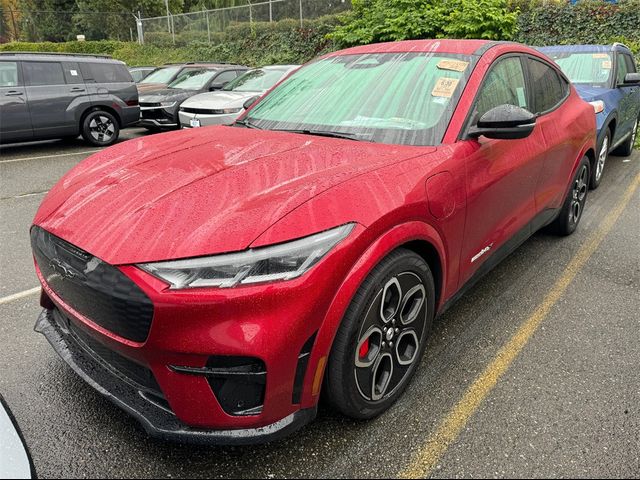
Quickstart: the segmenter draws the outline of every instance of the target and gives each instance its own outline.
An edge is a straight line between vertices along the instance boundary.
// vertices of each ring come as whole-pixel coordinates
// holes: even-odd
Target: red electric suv
[[[554,64],[539,52],[518,44],[481,41],[423,40],[364,46],[329,54],[302,67],[261,98],[233,127],[208,127],[130,140],[93,155],[64,176],[43,201],[30,232],[44,309],[35,326],[80,376],[141,422],[149,434],[182,441],[234,444],[268,441],[293,431],[314,418],[320,393],[343,414],[363,420],[380,414],[401,396],[419,365],[433,319],[476,280],[544,225],[564,236],[575,230],[584,208],[595,143],[595,115]]]

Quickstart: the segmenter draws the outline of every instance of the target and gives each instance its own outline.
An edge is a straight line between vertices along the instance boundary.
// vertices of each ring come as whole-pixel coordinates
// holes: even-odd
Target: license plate
[[[190,125],[192,128],[196,128],[201,126],[200,120],[196,118],[192,118],[191,120],[190,118]]]

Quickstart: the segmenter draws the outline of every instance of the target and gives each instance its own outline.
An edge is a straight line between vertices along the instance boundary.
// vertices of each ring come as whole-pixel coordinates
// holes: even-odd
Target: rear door
[[[84,85],[67,85],[62,62],[58,61],[24,61],[22,65],[34,134],[35,138],[50,138],[76,134],[80,131],[76,119],[74,106],[76,97],[86,94]]]
[[[20,62],[19,61],[0,61],[0,143],[7,141],[28,140],[33,136],[26,93],[21,73]]]
[[[465,283],[489,258],[500,259],[500,255],[494,257],[495,252],[510,242],[518,243],[529,236],[528,224],[535,214],[535,189],[544,159],[546,145],[540,127],[536,127],[528,138],[516,140],[489,139],[482,136],[476,140],[468,140],[474,149],[465,160],[466,168],[467,214],[461,259],[460,282]],[[509,55],[497,58],[486,75],[474,102],[471,126],[485,113],[495,107],[506,104],[514,105],[530,110],[528,85],[521,55]]]

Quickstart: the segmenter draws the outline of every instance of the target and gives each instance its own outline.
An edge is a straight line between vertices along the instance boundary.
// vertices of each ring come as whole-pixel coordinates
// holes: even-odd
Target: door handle
[[[75,87],[70,90],[72,92],[83,92],[86,90],[83,88]]]
[[[9,96],[19,96],[23,95],[23,92],[19,91],[16,91],[12,90],[10,91],[9,91],[4,95]]]

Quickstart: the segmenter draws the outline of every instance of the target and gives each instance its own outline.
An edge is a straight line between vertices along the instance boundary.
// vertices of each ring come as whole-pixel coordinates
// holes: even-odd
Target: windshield
[[[572,83],[581,84],[587,84],[591,86],[605,88],[609,86],[612,69],[612,56],[608,53],[604,52],[598,53],[578,53],[556,52],[549,55],[559,66]]]
[[[239,77],[228,84],[222,89],[226,91],[249,92],[260,92],[268,90],[274,85],[286,74],[287,70],[285,69],[256,69],[248,72]]]
[[[180,67],[168,67],[162,68],[152,73],[141,81],[141,83],[161,83],[168,84],[171,80],[180,69]]]
[[[435,145],[440,143],[470,70],[470,57],[451,54],[406,53],[381,53],[379,54],[343,55],[319,60],[300,69],[277,87],[249,112],[245,122],[257,128],[318,133],[340,133],[355,139],[392,144],[421,145]]]
[[[169,88],[183,89],[188,90],[201,90],[217,73],[217,71],[209,69],[185,69],[173,82],[168,85]]]

